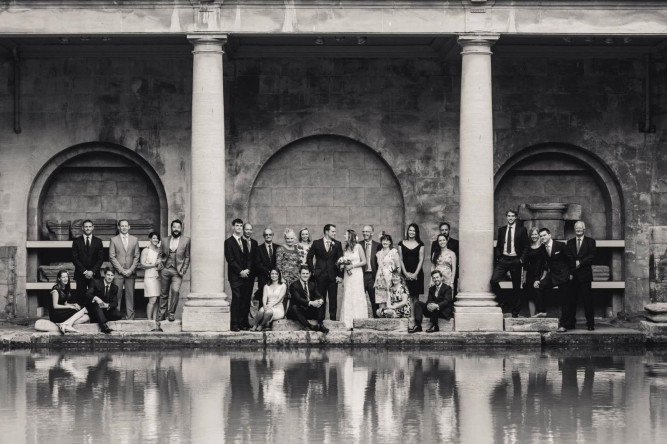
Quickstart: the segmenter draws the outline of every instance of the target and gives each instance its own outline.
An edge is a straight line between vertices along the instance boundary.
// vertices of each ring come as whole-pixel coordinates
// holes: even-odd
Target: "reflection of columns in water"
[[[493,414],[491,402],[491,395],[496,384],[501,381],[504,375],[503,360],[492,357],[456,357],[456,381],[458,400],[460,442],[465,443],[485,444],[494,442],[493,419]]]
[[[3,406],[2,413],[0,416],[0,428],[2,435],[1,441],[11,443],[21,444],[26,442],[26,438],[31,435],[28,431],[26,394],[27,388],[25,375],[26,377],[28,355],[14,352],[0,357],[0,406]],[[3,370],[13,367],[13,372]]]
[[[364,420],[364,413],[365,397],[368,381],[368,368],[362,365],[355,368],[352,356],[348,356],[343,366],[343,401],[345,409],[345,417],[347,424],[347,430],[352,441],[349,441],[346,436],[346,442],[352,442],[357,443],[366,441],[362,436],[362,428]]]
[[[190,406],[190,442],[195,443],[207,443],[211,442],[222,443],[226,442],[226,425],[230,407],[231,390],[230,377],[230,357],[214,355],[194,355],[184,359],[182,369],[184,382],[189,389],[189,398],[188,402]]]

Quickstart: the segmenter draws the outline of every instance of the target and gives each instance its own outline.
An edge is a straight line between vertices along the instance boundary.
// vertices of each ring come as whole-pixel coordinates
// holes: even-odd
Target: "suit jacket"
[[[377,274],[378,267],[377,256],[377,252],[382,248],[380,243],[372,240],[371,249],[371,256],[366,258],[367,262],[370,261],[372,275],[375,277]],[[366,245],[364,240],[361,240],[359,243],[361,247],[364,251],[364,254],[366,254]],[[365,265],[362,270],[365,272],[367,268]]]
[[[326,276],[333,281],[337,277],[342,277],[344,272],[336,266],[337,260],[343,256],[342,246],[340,242],[333,240],[330,247],[329,252],[326,251],[324,239],[322,238],[314,241],[308,253],[306,262],[311,271],[316,279]],[[313,258],[316,261],[313,263]]]
[[[119,273],[123,270],[128,270],[132,272],[131,277],[136,277],[136,270],[139,263],[140,256],[140,252],[138,240],[135,236],[128,235],[128,247],[126,251],[120,234],[110,239],[109,254],[109,258],[115,270],[116,277],[125,277]]]
[[[176,252],[176,268],[181,276],[185,275],[190,265],[190,237],[180,236],[179,243]],[[160,261],[165,265],[168,258],[171,240],[173,236],[169,236],[168,238],[162,241],[160,248]]]
[[[530,241],[527,232],[525,228],[515,223],[512,235],[514,239],[514,246],[517,257],[521,260],[522,264],[525,260],[525,255],[530,245]],[[502,257],[504,252],[508,226],[504,225],[498,229],[497,240],[495,251],[496,258]]]
[[[103,280],[97,278],[89,288],[87,292],[88,297],[92,300],[96,296],[103,300],[104,302],[109,304],[113,308],[117,307],[118,301],[118,287],[112,282],[110,285],[108,295],[106,298],[104,295],[105,285]]]
[[[457,262],[458,262],[459,250],[459,242],[457,239],[450,237],[447,244],[447,248],[454,252],[457,258]],[[438,245],[437,238],[436,240],[432,242],[430,251],[433,252],[434,250]]]
[[[545,245],[539,247],[544,249],[543,253],[546,258],[546,265],[553,285],[556,286],[570,281],[569,277],[573,274],[575,266],[575,260],[567,245],[561,242],[555,241],[553,241],[551,255],[549,255]]]
[[[246,269],[251,269],[252,265],[252,258],[250,254],[242,250],[234,236],[231,236],[225,240],[224,247],[224,253],[227,264],[227,278],[230,283],[239,283],[246,282],[246,278],[241,278],[240,273]]]
[[[430,287],[427,300],[427,304],[434,303],[438,305],[441,312],[445,318],[450,319],[453,314],[453,301],[452,288],[447,285],[448,284],[443,283],[440,287],[440,289],[437,295],[435,294],[436,286],[434,285]]]
[[[250,274],[250,278],[254,283],[254,279],[257,275],[255,268],[255,256],[258,252],[258,243],[255,239],[242,237],[248,246],[248,240],[250,241],[249,246],[249,253],[251,265],[250,268],[251,272]]]
[[[596,241],[590,237],[584,236],[578,254],[576,250],[576,237],[568,241],[567,245],[574,259],[580,261],[580,266],[574,272],[574,279],[580,282],[589,282],[593,281],[592,266],[596,251]]]
[[[75,280],[85,279],[83,272],[87,270],[93,271],[94,277],[100,278],[100,271],[104,257],[104,251],[103,244],[100,238],[93,236],[91,238],[90,247],[86,247],[83,235],[74,239],[72,245],[72,255],[75,268],[74,277]]]
[[[278,244],[272,243],[272,254],[270,258],[265,242],[257,246],[255,254],[253,256],[254,261],[253,265],[254,271],[257,275],[259,284],[268,282],[269,278],[268,273],[269,275],[270,270],[276,268],[276,251],[279,246]]]
[[[308,280],[308,290],[310,297],[305,292],[302,282],[300,279],[291,283],[289,288],[290,302],[291,305],[296,305],[308,308],[309,301],[314,301],[323,298],[317,289],[317,286],[313,280]]]

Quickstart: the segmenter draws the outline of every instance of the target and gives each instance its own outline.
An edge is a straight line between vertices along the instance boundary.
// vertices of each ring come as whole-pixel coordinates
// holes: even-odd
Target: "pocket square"
[[[554,252],[554,255],[559,254],[561,253],[559,252]]]

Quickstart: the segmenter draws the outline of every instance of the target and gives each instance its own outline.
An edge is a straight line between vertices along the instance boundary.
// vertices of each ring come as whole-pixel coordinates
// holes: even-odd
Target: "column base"
[[[187,332],[222,332],[230,330],[230,308],[227,296],[223,293],[191,293],[186,297],[188,299],[184,305],[182,317],[182,331]]]
[[[457,294],[457,301],[454,303],[455,307],[454,323],[456,331],[504,331],[504,321],[502,311],[495,301],[495,295],[492,293],[464,293]]]

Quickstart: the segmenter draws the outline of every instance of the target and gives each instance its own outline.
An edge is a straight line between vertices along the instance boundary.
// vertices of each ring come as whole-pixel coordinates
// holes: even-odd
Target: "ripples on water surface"
[[[316,350],[216,352],[207,351],[161,352],[31,353],[17,350],[0,355],[0,442],[9,444],[32,443],[275,443],[528,443],[667,443],[667,352],[590,356],[590,352],[549,352],[545,354],[434,352]]]

